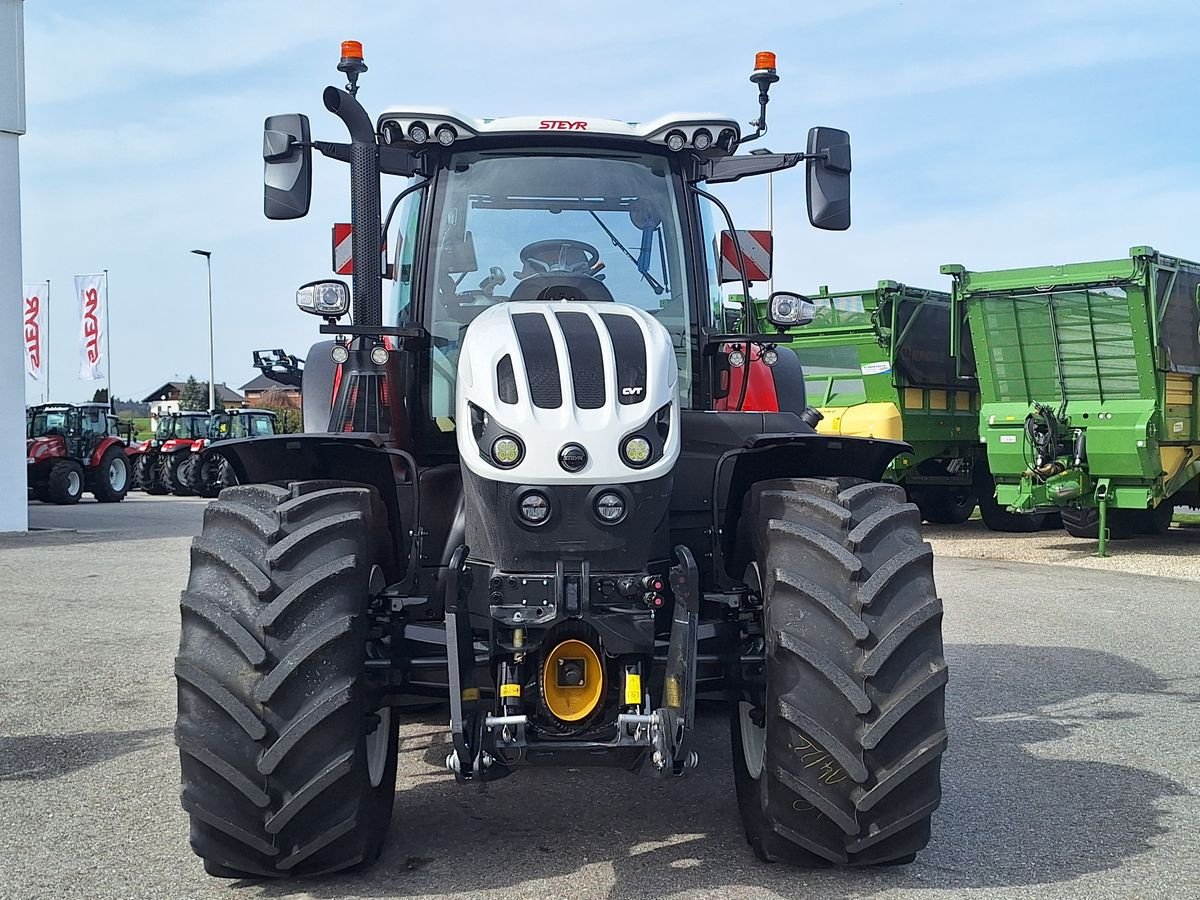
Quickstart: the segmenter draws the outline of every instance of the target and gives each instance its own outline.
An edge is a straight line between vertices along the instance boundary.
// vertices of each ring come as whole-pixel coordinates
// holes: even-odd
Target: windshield
[[[646,154],[624,153],[566,156],[547,151],[527,151],[522,154],[475,152],[457,154],[442,173],[432,232],[432,265],[428,274],[433,344],[430,416],[443,421],[452,416],[457,353],[463,330],[481,311],[501,301],[570,298],[628,304],[650,312],[670,331],[675,345],[683,402],[688,400],[691,369],[688,295],[676,184],[667,158]]]
[[[41,411],[33,416],[29,429],[29,437],[38,437],[52,435],[66,435],[69,427],[67,411]]]

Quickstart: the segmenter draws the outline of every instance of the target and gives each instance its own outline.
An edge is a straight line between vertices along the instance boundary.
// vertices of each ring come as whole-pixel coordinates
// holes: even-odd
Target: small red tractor
[[[204,437],[207,432],[209,415],[203,411],[171,413],[159,418],[150,448],[144,453],[138,469],[138,483],[148,494],[159,495],[186,492],[186,488],[179,479],[180,468],[189,458],[193,445]]]
[[[124,442],[118,434],[116,417],[110,415],[108,405],[101,403],[75,404],[48,404],[32,408],[29,413],[27,437],[27,467],[29,492],[34,499],[64,505],[77,503],[86,489],[90,490],[99,502],[119,502],[124,498],[132,482],[131,469]]]
[[[274,412],[258,409],[236,409],[213,414],[210,418],[206,437],[193,442],[190,454],[178,468],[178,479],[187,493],[180,495],[196,495],[207,498],[215,498],[221,490],[239,483],[227,459],[217,451],[204,452],[216,444],[229,439],[272,436],[276,433]]]

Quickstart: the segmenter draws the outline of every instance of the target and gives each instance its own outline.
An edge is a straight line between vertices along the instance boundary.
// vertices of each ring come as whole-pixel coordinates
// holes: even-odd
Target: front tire
[[[57,505],[70,505],[78,503],[83,494],[84,480],[84,474],[82,466],[73,460],[62,460],[53,464],[48,476],[46,492],[49,500]]]
[[[367,678],[373,533],[387,530],[377,495],[369,488],[298,482],[284,488],[271,485],[235,486],[206,508],[203,532],[193,545],[190,577],[182,598],[182,634],[176,665],[179,704],[176,731],[182,770],[182,803],[191,820],[191,844],[211,874],[225,877],[314,875],[375,861],[390,822],[395,790],[398,720],[385,705],[380,686]]]
[[[184,452],[179,452],[171,455],[163,455],[162,460],[161,472],[163,482],[171,493],[181,497],[192,496],[193,492],[184,479],[185,474],[184,467],[192,457],[190,453]]]
[[[813,866],[901,864],[910,861],[929,841],[931,817],[941,800],[940,758],[945,748],[944,693],[947,676],[941,637],[942,606],[934,587],[931,549],[920,537],[920,513],[900,487],[848,479],[788,479],[755,484],[746,502],[742,526],[752,530],[747,584],[762,599],[762,632],[766,645],[762,682],[746,681],[731,706],[735,785],[748,841],[761,859]]]

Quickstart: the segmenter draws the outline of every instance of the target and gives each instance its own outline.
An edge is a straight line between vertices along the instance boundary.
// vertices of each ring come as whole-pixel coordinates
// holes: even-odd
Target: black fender
[[[386,446],[384,434],[347,432],[343,433],[308,433],[225,440],[206,448],[203,453],[218,453],[230,462],[239,484],[276,483],[303,480],[333,480],[365,484],[377,489],[387,509],[388,524],[403,571],[385,572],[390,584],[414,573],[416,559],[409,561],[413,524],[419,521],[419,500],[413,488],[418,472],[418,465],[409,452]]]
[[[910,444],[896,441],[819,434],[793,413],[684,411],[682,418],[683,444],[680,460],[676,467],[672,514],[682,532],[676,536],[691,546],[710,545],[713,577],[722,588],[732,588],[741,582],[741,571],[726,571],[727,564],[737,567],[739,560],[734,558],[743,499],[753,482],[777,478],[850,476],[878,482],[894,457],[912,451]]]

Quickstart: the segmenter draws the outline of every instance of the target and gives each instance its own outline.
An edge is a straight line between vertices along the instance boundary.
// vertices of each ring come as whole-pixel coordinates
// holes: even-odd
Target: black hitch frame
[[[695,723],[699,621],[701,596],[699,571],[692,553],[682,544],[675,548],[676,563],[668,571],[674,602],[660,707],[647,714],[621,713],[617,718],[617,735],[610,740],[527,740],[527,716],[491,714],[477,678],[478,671],[469,609],[468,548],[461,544],[453,553],[445,582],[445,623],[452,748],[446,763],[459,783],[474,783],[480,788],[512,771],[503,761],[524,758],[544,764],[559,756],[565,765],[611,765],[614,760],[644,760],[648,753],[655,775],[680,775],[697,764],[699,756],[689,748],[689,737]],[[596,751],[611,751],[597,758]]]

